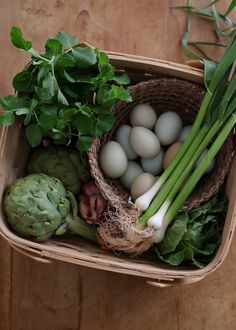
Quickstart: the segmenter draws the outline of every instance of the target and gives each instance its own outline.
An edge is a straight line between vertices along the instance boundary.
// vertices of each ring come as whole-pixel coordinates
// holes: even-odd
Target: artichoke
[[[96,241],[96,232],[94,228],[86,223],[84,220],[78,217],[78,206],[73,194],[67,191],[59,179],[42,174],[32,174],[22,178],[18,179],[8,190],[4,196],[3,207],[9,223],[14,230],[20,235],[34,240],[41,241],[47,240],[54,235],[61,235],[67,232],[78,234],[92,241]]]
[[[88,165],[85,155],[73,149],[69,149],[64,147],[51,145],[51,146],[41,148],[32,153],[29,158],[27,166],[27,170],[29,174],[36,174],[41,173],[58,178],[68,190],[75,194],[79,193],[81,186],[81,184],[87,182],[89,178]]]

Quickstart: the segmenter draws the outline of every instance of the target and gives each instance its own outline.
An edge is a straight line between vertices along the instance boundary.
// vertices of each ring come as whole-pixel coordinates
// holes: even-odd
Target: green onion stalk
[[[191,130],[187,138],[174,159],[160,177],[150,189],[135,201],[136,206],[144,213],[139,217],[138,225],[140,228],[144,228],[148,225],[153,226],[156,231],[155,235],[157,240],[164,237],[163,233],[170,222],[181,208],[203,174],[220,149],[235,124],[236,96],[236,76],[235,72],[236,52],[236,34],[235,32],[221,60],[212,72],[212,66],[205,62],[205,79],[207,90],[195,121]],[[206,156],[200,163],[188,180],[186,180],[195,164],[206,147],[215,139]]]

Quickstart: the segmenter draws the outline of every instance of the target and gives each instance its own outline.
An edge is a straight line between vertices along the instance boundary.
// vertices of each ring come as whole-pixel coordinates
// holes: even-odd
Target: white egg
[[[194,169],[199,165],[206,155],[208,151],[208,149],[205,149],[202,153],[197,162],[195,163],[194,168]],[[208,174],[209,173],[214,169],[215,165],[215,160],[213,159],[208,167],[205,172],[205,174]]]
[[[182,142],[185,141],[185,140],[187,137],[192,127],[192,125],[187,125],[183,127],[178,138],[178,141]]]
[[[152,158],[141,158],[141,165],[145,172],[148,172],[154,175],[157,175],[162,171],[163,165],[164,151],[162,147],[160,150],[160,151],[157,156],[156,156]]]
[[[150,130],[144,127],[137,126],[133,128],[132,127],[129,137],[129,141],[131,146],[138,155],[144,158],[149,158],[154,157],[159,153],[160,149],[160,143],[158,137]]]
[[[119,178],[126,170],[128,162],[127,157],[124,150],[123,149],[117,142],[113,141],[108,141],[102,148],[100,152],[100,162],[103,172],[111,178]]]
[[[180,116],[176,113],[172,111],[169,111],[162,113],[158,118],[155,125],[155,132],[159,139],[161,144],[165,146],[170,144],[176,141],[177,140],[182,128],[182,121]]]
[[[148,173],[144,172],[137,176],[133,181],[133,182],[131,186],[131,196],[133,201],[134,201],[148,190],[149,190],[156,180],[156,178],[150,173]]]
[[[140,126],[145,127],[149,129],[151,129],[154,127],[157,117],[156,113],[152,107],[148,104],[138,104],[131,110],[130,117],[130,121],[133,127],[134,126]]]
[[[135,159],[138,155],[135,152],[130,145],[129,140],[129,135],[132,128],[131,126],[125,124],[121,126],[117,129],[116,134],[115,140],[122,146],[126,154],[128,159],[131,160]]]
[[[128,161],[128,165],[126,170],[124,174],[120,177],[121,182],[126,188],[130,189],[131,185],[133,181],[137,176],[143,172],[143,171],[140,165],[137,163],[133,161]]]

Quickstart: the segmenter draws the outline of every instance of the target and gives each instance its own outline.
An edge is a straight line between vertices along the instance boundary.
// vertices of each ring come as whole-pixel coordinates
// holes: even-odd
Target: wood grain
[[[235,330],[236,324],[236,242],[234,237],[230,252],[225,262],[215,273],[198,283],[161,289],[150,286],[141,278],[95,270],[58,262],[49,265],[37,263],[16,252],[12,252],[5,242],[0,240],[0,330],[88,330],[92,329],[119,330],[123,329],[136,330],[172,329],[177,330]],[[29,58],[11,46],[9,40],[9,32],[12,25],[20,26],[28,38],[34,41],[34,48],[42,50],[45,39],[61,30],[76,35],[81,39],[101,48],[114,51],[153,57],[182,63],[186,60],[180,47],[180,40],[186,25],[184,13],[169,7],[184,4],[183,0],[170,1],[160,0],[119,0],[115,1],[103,0],[37,0],[0,0],[0,34],[1,82],[0,97],[11,92],[11,81],[13,76],[22,69]],[[195,19],[193,27],[194,31],[193,39],[205,38],[204,40],[214,38],[210,25]],[[225,9],[229,1],[221,1],[221,7]],[[232,16],[236,19],[235,11]]]

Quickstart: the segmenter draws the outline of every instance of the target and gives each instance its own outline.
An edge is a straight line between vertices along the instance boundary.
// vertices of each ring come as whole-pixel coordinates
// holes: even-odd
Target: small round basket
[[[176,111],[181,117],[184,125],[193,123],[195,119],[205,93],[204,88],[200,85],[184,80],[173,78],[160,78],[138,83],[137,85],[131,87],[132,102],[128,104],[120,101],[112,110],[117,119],[115,125],[111,131],[100,138],[95,138],[91,147],[88,153],[89,160],[91,168],[91,173],[103,195],[113,205],[125,204],[129,203],[129,193],[126,188],[119,184],[118,180],[112,180],[105,176],[102,171],[99,164],[99,156],[100,148],[108,141],[112,139],[118,127],[123,123],[128,123],[129,114],[134,106],[141,103],[148,103],[153,107],[158,116],[165,111]],[[229,171],[234,152],[233,135],[230,135],[225,142],[216,158],[216,164],[214,170],[209,174],[204,176],[200,181],[184,205],[182,209],[191,209],[197,207],[201,203],[207,200],[213,195],[218,192],[224,181]]]

